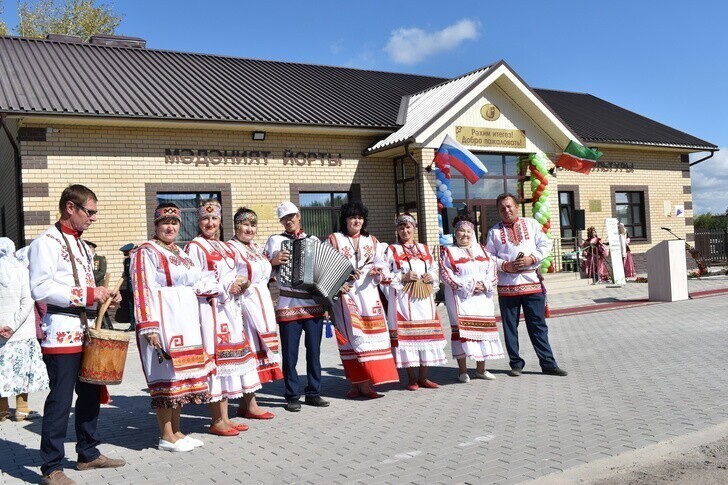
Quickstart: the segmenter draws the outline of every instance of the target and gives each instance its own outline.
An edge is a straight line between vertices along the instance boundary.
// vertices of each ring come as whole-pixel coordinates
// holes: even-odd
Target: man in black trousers
[[[43,335],[41,346],[50,381],[50,391],[45,402],[40,444],[42,483],[48,485],[66,485],[75,483],[63,472],[64,445],[74,391],[77,395],[74,414],[76,438],[77,469],[114,468],[125,465],[125,460],[105,457],[97,448],[100,443],[97,428],[103,386],[83,382],[78,379],[86,330],[95,317],[96,307],[110,299],[117,305],[121,298],[104,287],[96,287],[93,272],[93,254],[81,236],[96,220],[97,198],[93,191],[82,185],[71,185],[63,191],[59,203],[60,219],[31,243],[29,253],[31,295],[35,301],[47,304],[47,312],[40,325]]]

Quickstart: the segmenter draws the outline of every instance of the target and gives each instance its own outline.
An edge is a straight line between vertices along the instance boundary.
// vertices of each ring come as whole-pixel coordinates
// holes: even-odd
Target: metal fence
[[[694,242],[695,249],[700,252],[703,257],[708,264],[724,264],[728,263],[728,228],[723,228],[719,229],[696,229],[694,232],[695,241]]]

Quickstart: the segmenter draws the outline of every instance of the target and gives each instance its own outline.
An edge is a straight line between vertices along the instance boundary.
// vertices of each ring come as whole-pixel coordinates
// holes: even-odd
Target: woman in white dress
[[[203,349],[198,305],[195,290],[199,284],[201,270],[175,242],[180,229],[181,211],[175,204],[165,203],[157,207],[154,215],[155,233],[152,239],[140,245],[130,255],[130,278],[134,296],[137,342],[147,386],[152,398],[151,407],[155,410],[160,433],[158,448],[165,451],[184,452],[203,445],[201,441],[183,434],[180,428],[181,411],[183,404],[198,404],[209,402],[208,377],[215,369],[212,357]]]
[[[39,344],[36,338],[34,304],[30,294],[29,275],[27,267],[16,258],[14,241],[3,236],[0,240],[0,422],[10,417],[8,398],[15,397],[16,405],[14,417],[16,421],[38,418],[39,414],[28,407],[28,393],[49,389],[49,380]]]
[[[239,208],[234,217],[235,235],[228,243],[237,255],[237,273],[249,280],[250,286],[237,298],[243,318],[248,339],[257,361],[257,371],[261,383],[270,382],[284,378],[280,365],[281,359],[279,351],[278,326],[271,295],[268,286],[273,268],[264,253],[264,248],[254,241],[257,231],[257,215],[253,210],[246,208]],[[257,403],[254,393],[246,393],[236,416],[251,419],[272,419],[274,414],[261,408]]]
[[[384,308],[379,296],[378,284],[381,280],[382,269],[374,265],[375,259],[380,255],[378,240],[367,232],[368,209],[359,201],[343,204],[340,209],[339,224],[340,231],[329,235],[328,242],[349,260],[355,269],[355,277],[345,285],[342,296],[333,305],[333,315],[338,334],[339,350],[346,376],[352,385],[346,397],[353,399],[361,397],[371,399],[383,397],[372,389],[371,385],[394,382],[398,382],[399,378],[391,350],[388,330]]]
[[[414,241],[414,235],[417,225],[413,216],[407,212],[397,217],[397,231],[399,243],[390,245],[385,252],[383,260],[384,282],[389,288],[387,317],[393,353],[398,367],[407,369],[408,378],[407,389],[413,391],[423,387],[433,389],[440,386],[427,378],[428,366],[444,366],[447,361],[444,349],[446,342],[434,300],[434,294],[439,287],[439,275],[438,266],[426,245]],[[419,376],[415,372],[415,368],[419,368]]]
[[[235,251],[219,238],[222,212],[220,204],[214,199],[204,201],[198,210],[198,223],[200,234],[189,243],[186,249],[192,259],[202,267],[202,280],[211,283],[209,287],[198,292],[201,318],[203,343],[206,351],[214,356],[217,372],[210,380],[210,389],[212,400],[210,405],[211,419],[210,433],[221,436],[235,436],[248,429],[247,425],[232,421],[228,414],[228,400],[240,398],[261,388],[255,357],[247,338],[239,306],[235,299],[250,286],[249,280],[237,274],[237,260]]]
[[[467,372],[466,357],[476,361],[476,378],[494,380],[495,376],[485,369],[485,360],[504,358],[504,354],[495,320],[493,297],[497,287],[497,270],[495,262],[481,245],[475,240],[474,229],[474,222],[465,216],[459,216],[454,220],[455,238],[455,245],[441,247],[440,258],[441,281],[445,284],[445,300],[452,331],[451,343],[453,357],[457,360],[459,369],[458,379],[464,383],[469,382],[470,378]]]

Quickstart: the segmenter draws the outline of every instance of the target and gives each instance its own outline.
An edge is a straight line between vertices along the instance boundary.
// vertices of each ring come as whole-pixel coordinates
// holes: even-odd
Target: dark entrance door
[[[485,244],[485,240],[489,229],[501,220],[494,200],[478,200],[470,202],[469,213],[475,222],[476,238],[481,244]]]

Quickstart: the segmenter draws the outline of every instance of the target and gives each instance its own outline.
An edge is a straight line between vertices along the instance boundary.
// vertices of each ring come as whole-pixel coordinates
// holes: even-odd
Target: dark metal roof
[[[689,148],[718,149],[715,145],[625,109],[589,94],[541,89],[533,89],[555,113],[585,141],[599,143],[669,146]]]
[[[428,89],[448,80],[443,78],[316,65],[239,58],[201,54],[5,36],[0,36],[0,112],[21,114],[125,117],[153,119],[325,125],[345,127],[399,129],[398,116],[403,97]],[[715,149],[714,145],[587,94],[537,89],[534,90],[577,135],[588,142],[667,146],[686,148]]]
[[[134,48],[113,47],[14,37],[0,37],[0,110],[11,113],[92,115],[186,120],[257,122],[395,128],[401,97],[441,82],[440,78],[345,68]]]

